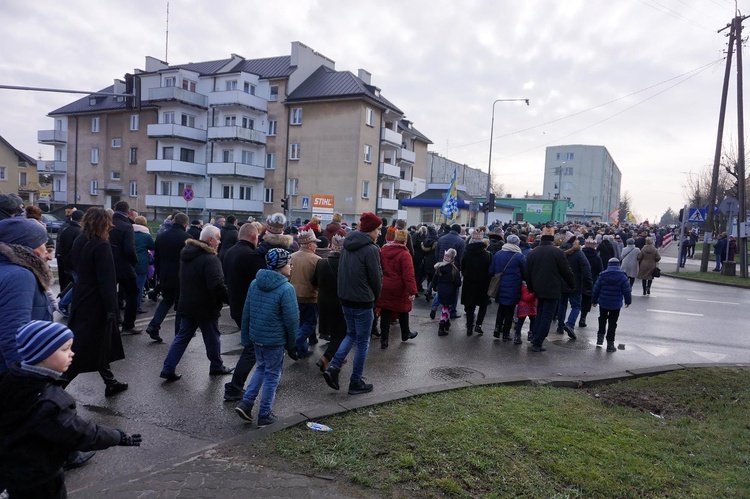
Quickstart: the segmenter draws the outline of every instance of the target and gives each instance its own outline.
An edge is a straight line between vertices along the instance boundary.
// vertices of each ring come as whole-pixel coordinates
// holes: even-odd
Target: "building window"
[[[192,163],[196,162],[195,161],[195,150],[186,148],[181,148],[180,153],[180,161]]]
[[[222,188],[222,198],[227,199],[233,199],[233,195],[234,187],[233,185],[223,185]]]
[[[89,101],[89,105],[91,106],[95,106],[97,103],[97,99],[95,98],[90,98]]]
[[[98,164],[99,162],[99,149],[94,147],[91,151],[91,163],[94,164]]]
[[[237,90],[238,86],[238,81],[236,80],[229,80],[225,82],[225,89],[228,91],[233,90]]]
[[[246,200],[251,200],[252,198],[252,186],[241,185],[239,188],[239,199]]]
[[[131,115],[130,120],[130,131],[135,131],[139,130],[139,115],[135,114],[137,115]]]
[[[248,82],[244,82],[244,86],[243,88],[244,92],[253,95],[255,95],[256,91],[256,87]]]
[[[90,184],[90,194],[93,195],[98,195],[98,181],[96,180],[92,180]]]
[[[164,78],[164,87],[174,87],[176,83],[176,77],[173,76],[169,76]]]
[[[138,148],[132,146],[129,150],[129,164],[137,164],[137,156]]]
[[[134,180],[129,182],[129,193],[130,197],[137,197],[137,181],[134,181]]]
[[[161,191],[162,195],[171,196],[172,194],[172,182],[170,181],[161,181]]]
[[[565,167],[563,171],[563,175],[573,175],[573,167]]]
[[[61,131],[62,129],[62,120],[60,119],[56,119],[55,122],[55,129]]]
[[[241,160],[242,164],[252,165],[253,163],[254,155],[253,151],[243,150],[242,149],[241,156]]]
[[[373,109],[368,107],[367,109],[366,107],[366,114],[365,121],[366,125],[373,127],[374,127],[374,111]]]
[[[195,118],[197,118],[193,115],[186,114],[182,114],[181,117],[181,125],[186,126],[193,128],[195,128]]]
[[[113,138],[111,142],[112,149],[113,148],[121,148],[122,144],[122,142],[121,138]]]
[[[269,123],[269,128],[268,135],[271,136],[275,136],[277,132],[277,120],[270,120]]]
[[[98,117],[93,117],[91,120],[91,132],[94,133],[98,133],[100,130],[100,118]]]
[[[302,108],[292,108],[290,112],[290,124],[293,125],[301,125],[302,123]]]
[[[365,143],[364,148],[364,161],[368,163],[372,163],[372,146]]]
[[[290,149],[289,158],[291,160],[299,160],[300,158],[300,151],[301,153],[300,145],[299,143],[295,143],[290,145]]]
[[[271,170],[275,169],[275,153],[267,153],[266,155],[266,159],[265,168]]]
[[[27,184],[27,173],[25,172],[19,172],[19,186],[26,186]]]
[[[54,191],[58,191],[58,192],[62,190],[62,181],[58,179],[57,178],[54,182]]]
[[[180,194],[181,195],[185,188],[190,187],[191,189],[193,188],[193,184],[190,182],[178,182],[178,191]]]
[[[222,153],[222,159],[224,163],[230,163],[234,162],[233,155],[234,151],[232,150],[223,150]]]
[[[0,180],[4,180],[3,181],[7,180],[7,166],[0,166]]]
[[[366,180],[362,180],[362,198],[367,199],[369,199],[370,195],[370,181]]]
[[[295,178],[289,178],[288,181],[288,189],[287,191],[288,195],[293,195],[293,196],[298,194],[298,189],[299,179]]]
[[[173,112],[164,112],[162,118],[162,123],[167,124],[171,124],[175,123],[175,113]]]
[[[273,189],[271,188],[265,188],[264,191],[264,203],[272,203],[273,201]]]
[[[570,152],[571,153],[566,153],[566,161],[570,161],[574,159],[574,153]]]
[[[270,96],[269,100],[272,101],[277,101],[278,99],[278,85],[271,85],[270,88]]]
[[[119,171],[111,171],[110,175],[110,179],[113,181],[120,181],[121,179],[121,172]]]
[[[224,121],[224,126],[236,126],[236,116],[225,116]]]
[[[243,116],[241,122],[242,129],[243,128],[250,129],[254,129],[254,120],[251,118]]]
[[[166,146],[168,147],[163,147],[162,152],[162,159],[168,160],[172,160],[174,157],[174,147],[170,146]]]
[[[435,223],[435,210],[430,208],[423,208],[419,211],[421,211],[421,222],[426,224],[430,224]]]
[[[182,88],[191,92],[195,92],[196,90],[196,82],[187,79],[183,79],[182,84]]]

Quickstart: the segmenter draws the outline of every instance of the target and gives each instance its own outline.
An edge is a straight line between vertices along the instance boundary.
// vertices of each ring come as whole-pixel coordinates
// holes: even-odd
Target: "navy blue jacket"
[[[521,296],[521,286],[524,279],[526,258],[522,253],[500,250],[494,254],[489,271],[490,276],[503,272],[503,276],[501,280],[498,293],[496,297],[497,303],[508,306],[517,304]]]
[[[608,310],[614,310],[622,308],[624,299],[626,304],[630,305],[632,301],[630,282],[626,274],[620,269],[619,265],[611,265],[604,271],[599,276],[594,286],[592,297],[592,304],[597,304],[602,308]]]

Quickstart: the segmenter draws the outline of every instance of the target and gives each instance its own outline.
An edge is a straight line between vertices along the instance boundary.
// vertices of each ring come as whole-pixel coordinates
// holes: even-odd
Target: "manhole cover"
[[[219,325],[219,328],[220,334],[224,335],[238,333],[239,329],[234,325]]]
[[[444,381],[452,381],[468,379],[481,379],[486,378],[484,374],[474,369],[465,367],[440,367],[429,370],[429,375],[433,378]]]

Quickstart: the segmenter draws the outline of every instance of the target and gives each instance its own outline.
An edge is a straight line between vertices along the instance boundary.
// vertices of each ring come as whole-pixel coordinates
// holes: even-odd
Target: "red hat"
[[[394,227],[389,227],[386,232],[386,241],[394,241],[396,237],[396,228]]]
[[[359,230],[363,232],[370,232],[381,227],[382,221],[378,216],[371,212],[366,212],[361,215],[360,219]]]

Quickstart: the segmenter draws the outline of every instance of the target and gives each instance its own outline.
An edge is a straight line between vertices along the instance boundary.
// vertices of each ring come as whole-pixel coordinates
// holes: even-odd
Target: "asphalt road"
[[[504,343],[491,337],[496,307],[491,305],[485,324],[485,336],[466,336],[463,318],[455,320],[449,336],[437,337],[438,321],[429,319],[429,309],[424,299],[418,299],[411,317],[412,330],[420,332],[417,339],[402,344],[397,327],[391,331],[391,347],[384,351],[373,338],[364,375],[375,387],[372,394],[357,396],[357,400],[378,397],[386,393],[441,384],[447,381],[509,376],[543,377],[597,374],[678,363],[747,362],[750,357],[750,341],[746,311],[750,302],[750,290],[685,281],[664,277],[654,281],[651,296],[641,296],[640,281],[636,281],[632,306],[621,313],[617,334],[618,351],[610,354],[595,346],[597,309],[590,314],[587,328],[577,328],[577,341],[551,331],[546,353],[531,353],[525,340],[523,346]],[[254,428],[241,421],[233,410],[235,404],[223,402],[223,385],[230,377],[208,376],[209,367],[200,333],[192,341],[177,370],[184,377],[175,383],[165,383],[158,376],[172,336],[173,322],[169,317],[162,328],[163,344],[154,344],[146,335],[122,336],[127,358],[111,365],[118,379],[130,383],[130,389],[112,398],[104,398],[104,385],[97,373],[79,375],[68,389],[79,403],[79,414],[98,422],[144,435],[142,448],[118,447],[101,452],[85,467],[69,472],[67,480],[69,492],[156,465],[167,459],[186,455]],[[314,363],[325,348],[321,342],[314,356],[294,363],[287,358],[273,411],[280,416],[353,399],[345,390],[351,364],[342,369],[342,389],[339,393],[328,388]],[[222,319],[222,349],[225,364],[233,368],[241,350],[239,335],[225,308]],[[156,305],[147,301],[148,314],[139,316],[138,325],[145,327]]]

